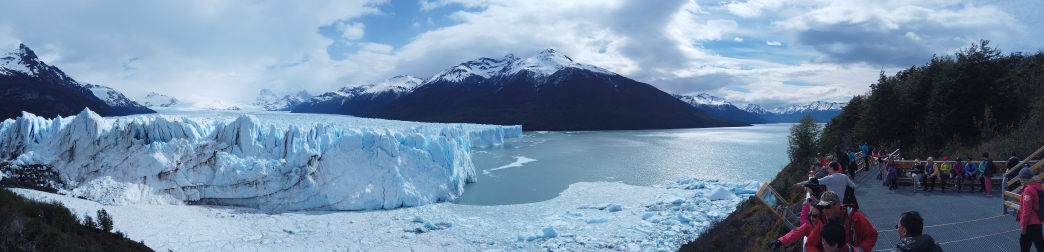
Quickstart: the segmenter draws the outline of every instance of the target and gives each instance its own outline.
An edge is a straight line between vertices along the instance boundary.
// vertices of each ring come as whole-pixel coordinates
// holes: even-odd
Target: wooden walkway
[[[918,211],[925,221],[924,233],[932,236],[945,251],[1018,251],[1019,225],[1010,209],[1008,215],[1003,215],[1002,198],[998,183],[994,183],[993,197],[988,197],[978,192],[969,193],[967,187],[962,194],[949,189],[943,194],[938,185],[934,193],[919,192],[914,194],[912,185],[900,186],[898,191],[890,191],[887,186],[883,186],[884,181],[875,179],[879,167],[873,166],[869,170],[857,174],[853,180],[859,186],[855,191],[862,211],[879,232],[879,237],[873,251],[890,251],[896,248],[899,238],[895,228],[901,213],[908,211]]]

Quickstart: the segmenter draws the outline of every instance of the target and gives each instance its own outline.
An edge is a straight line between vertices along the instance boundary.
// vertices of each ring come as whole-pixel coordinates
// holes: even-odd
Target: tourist
[[[828,159],[822,153],[818,153],[817,156],[818,160],[821,164],[822,166],[826,167],[828,163]]]
[[[973,159],[969,158],[965,164],[966,181],[968,181],[970,185],[970,192],[975,193],[975,181],[980,178],[981,173],[977,169],[976,165],[971,160]],[[982,182],[979,183],[982,184]]]
[[[847,243],[845,238],[847,235],[844,227],[839,220],[831,220],[823,225],[821,232],[822,236],[821,243],[824,252],[843,252],[858,251],[851,244]]]
[[[800,218],[800,225],[806,224],[808,220],[806,218],[809,214],[814,205],[818,203],[819,198],[824,190],[822,185],[820,185],[817,178],[811,178],[802,185],[807,195],[809,195],[803,203]]]
[[[924,190],[926,189],[921,187],[924,186],[922,180],[923,179],[925,170],[923,165],[919,159],[915,159],[915,161],[911,168],[910,172],[913,179],[914,186],[913,193],[917,193],[919,189]]]
[[[965,166],[963,162],[962,158],[958,157],[953,165],[953,172],[951,175],[952,178],[954,178],[954,185],[953,189],[958,193],[961,193],[963,186],[963,182],[965,174]]]
[[[823,213],[824,220],[831,220],[840,221],[845,230],[853,230],[854,234],[846,235],[846,242],[854,247],[856,251],[872,251],[878,237],[878,232],[861,212],[854,208],[848,205],[843,206],[837,193],[833,191],[827,191],[823,193],[817,206],[820,207]],[[821,232],[814,229],[805,242],[806,250],[812,252],[820,251],[824,248],[819,241],[823,238]]]
[[[848,175],[850,179],[854,179],[854,176],[856,172],[859,168],[857,164],[857,158],[855,154],[852,150],[853,149],[847,148],[846,152],[849,158],[849,164],[845,167],[849,167],[848,172],[849,170]]]
[[[1012,154],[1008,161],[1006,165],[1007,171],[1006,169],[1007,174],[1006,178],[1010,181],[1014,179],[1018,175],[1018,171],[1012,171],[1020,169],[1015,167],[1020,163],[1020,159],[1016,155],[1016,153],[1012,153]],[[1018,183],[1008,186],[1007,191],[1011,191],[1018,187]]]
[[[948,156],[944,156],[943,161],[939,166],[939,172],[940,176],[939,177],[941,188],[942,193],[944,193],[947,186],[947,181],[952,175],[952,164],[948,160]]]
[[[889,188],[889,190],[893,191],[897,191],[898,168],[894,160],[888,157],[886,165],[887,181]]]
[[[810,209],[810,211],[806,218],[803,218],[803,223],[797,228],[788,232],[789,233],[768,244],[773,249],[777,249],[781,246],[795,244],[811,234],[812,230],[818,227],[822,218],[822,212],[818,208],[814,207]]]
[[[864,160],[864,169],[869,170],[870,163],[870,159],[869,158],[871,153],[870,152],[868,144],[864,141],[859,147],[861,153]]]
[[[849,166],[850,160],[847,153],[845,153],[839,145],[835,145],[834,150],[834,162],[837,162],[840,166],[839,172],[849,174],[851,174],[851,167]]]
[[[858,186],[845,175],[839,172],[838,170],[840,166],[836,162],[832,162],[828,165],[827,169],[830,175],[824,177],[818,180],[820,185],[825,185],[828,191],[832,191],[837,193],[839,195],[845,195],[848,187],[855,188]]]
[[[1007,174],[1007,181],[1011,181],[1015,179],[1016,176],[1019,176],[1019,171],[1020,167],[1016,167],[1020,161],[1018,156],[1015,156],[1015,153],[1012,153],[1012,157],[1007,160],[1007,164],[1003,166],[1008,168],[1003,172]],[[1013,190],[1019,187],[1018,183],[1012,184],[1014,185],[1007,186],[1007,190]],[[985,187],[981,189],[986,189]]]
[[[990,158],[988,152],[984,152],[982,155],[984,160],[983,159],[984,167],[984,171],[982,171],[983,181],[984,179],[985,195],[988,196],[992,196],[992,176],[997,170],[992,158]]]
[[[925,169],[927,175],[925,181],[929,189],[925,190],[929,192],[934,192],[935,184],[940,175],[939,169],[937,169],[934,161],[933,157],[928,157],[926,162]]]
[[[1020,208],[1016,218],[1020,225],[1021,232],[1019,240],[1020,247],[1022,252],[1030,251],[1031,242],[1037,251],[1044,251],[1044,234],[1042,234],[1042,228],[1040,216],[1038,216],[1039,206],[1038,197],[1038,193],[1041,189],[1041,183],[1037,181],[1033,180],[1034,172],[1029,168],[1024,168],[1018,173],[1021,181],[1023,183],[1023,187],[1019,204]]]
[[[909,211],[901,214],[899,221],[896,227],[897,232],[900,238],[899,242],[896,246],[896,251],[907,252],[942,252],[940,245],[934,241],[934,238],[929,235],[922,233],[923,229],[923,220],[917,211]]]

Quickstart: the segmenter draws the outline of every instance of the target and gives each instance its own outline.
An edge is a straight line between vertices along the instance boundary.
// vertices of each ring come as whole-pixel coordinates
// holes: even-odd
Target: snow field
[[[522,133],[519,127],[416,123],[326,115],[306,115],[282,113],[255,113],[201,112],[178,116],[160,115],[140,115],[105,119],[87,109],[76,116],[48,119],[26,113],[14,120],[7,120],[0,124],[0,156],[16,158],[0,161],[2,169],[22,169],[40,164],[56,171],[60,178],[47,181],[45,186],[56,188],[64,194],[88,198],[104,204],[121,205],[134,203],[179,204],[186,201],[251,207],[269,211],[315,210],[357,210],[390,209],[453,200],[461,194],[465,183],[478,181],[470,155],[473,140],[485,145],[503,144],[503,136]]]
[[[91,214],[104,207],[115,218],[115,228],[159,251],[333,251],[541,251],[548,250],[571,251],[675,251],[683,244],[694,239],[716,220],[723,219],[751,194],[739,194],[728,199],[712,200],[706,198],[716,191],[747,192],[758,189],[759,182],[729,183],[683,178],[667,186],[631,186],[616,182],[586,182],[573,184],[558,197],[548,201],[518,205],[478,206],[441,203],[379,211],[302,211],[273,214],[249,208],[211,206],[136,204],[106,206],[96,202],[59,195],[21,189],[14,190],[28,197],[46,200],[58,200],[80,215]]]

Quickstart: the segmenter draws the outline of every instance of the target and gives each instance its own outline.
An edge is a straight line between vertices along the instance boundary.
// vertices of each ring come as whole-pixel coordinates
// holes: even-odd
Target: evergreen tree
[[[111,216],[103,209],[97,211],[97,215],[98,223],[104,231],[109,232],[113,229],[113,221]]]
[[[800,167],[807,167],[810,163],[809,158],[813,157],[818,146],[817,145],[821,136],[821,130],[817,120],[812,115],[805,115],[798,124],[791,127],[788,139],[789,144],[788,153],[792,163]]]

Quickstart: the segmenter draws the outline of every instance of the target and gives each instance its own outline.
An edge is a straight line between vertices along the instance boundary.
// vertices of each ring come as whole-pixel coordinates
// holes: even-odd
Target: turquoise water
[[[472,205],[494,205],[517,204],[544,201],[555,197],[572,183],[602,181],[619,181],[627,184],[644,186],[667,184],[683,176],[726,181],[768,181],[778,173],[788,161],[786,152],[789,129],[794,124],[768,124],[748,127],[630,131],[540,132],[526,132],[521,138],[507,139],[503,146],[472,149],[473,161],[479,174],[479,182],[465,185],[465,193],[453,203]]]

